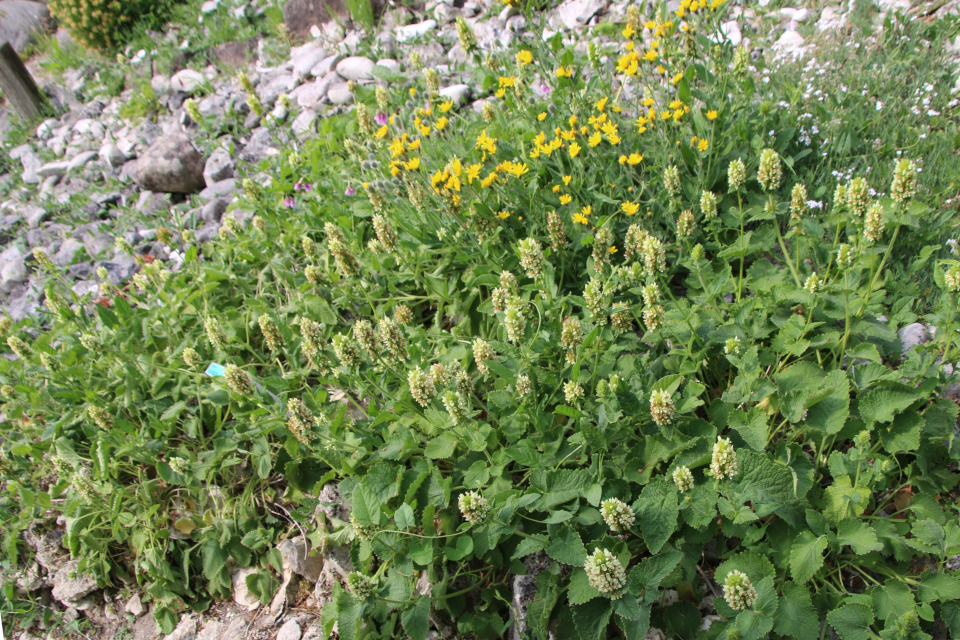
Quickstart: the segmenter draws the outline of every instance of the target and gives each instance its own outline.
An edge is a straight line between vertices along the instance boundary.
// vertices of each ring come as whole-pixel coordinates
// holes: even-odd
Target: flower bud
[[[738,191],[742,188],[746,178],[746,168],[742,159],[736,159],[729,164],[728,171],[728,183],[730,191]]]
[[[724,598],[731,608],[736,611],[740,611],[751,608],[755,605],[757,597],[757,593],[748,576],[744,573],[738,570],[733,570],[725,578],[723,585]]]
[[[653,420],[659,426],[666,426],[672,422],[675,414],[675,408],[671,393],[666,390],[658,390],[652,391],[650,399],[650,409]]]
[[[602,594],[613,599],[619,599],[623,594],[626,583],[626,574],[624,568],[618,558],[610,550],[596,548],[593,554],[587,557],[584,567],[590,585],[596,589]]]
[[[734,449],[729,438],[718,437],[713,450],[712,460],[710,468],[711,474],[717,479],[722,480],[734,477],[738,472],[738,465]]]
[[[701,211],[703,214],[705,219],[709,220],[715,218],[717,215],[717,198],[715,194],[709,191],[703,191],[701,196],[700,203]]]
[[[564,384],[563,389],[566,403],[570,405],[574,404],[578,398],[583,397],[584,393],[583,387],[579,384],[573,381],[569,381]]]
[[[694,487],[694,479],[692,473],[687,466],[682,466],[675,469],[672,475],[673,480],[680,492],[685,493],[689,492]]]
[[[428,375],[422,371],[420,367],[417,368],[408,372],[408,384],[412,396],[421,406],[426,407],[430,402],[431,397],[437,392],[434,383],[430,380]]]
[[[758,180],[764,190],[769,192],[775,190],[779,187],[782,177],[782,170],[780,157],[775,150],[769,148],[762,150],[758,172]]]
[[[488,502],[484,497],[477,492],[473,491],[469,491],[461,495],[458,500],[458,506],[465,520],[472,524],[481,524],[485,519],[490,509]]]
[[[376,582],[371,578],[358,572],[354,571],[347,576],[346,585],[351,594],[359,600],[364,601],[371,597],[376,592]]]
[[[600,510],[604,520],[611,530],[618,533],[629,530],[634,523],[635,519],[635,515],[631,508],[625,503],[619,499],[615,498],[611,498],[602,502],[600,506]]]
[[[202,363],[202,359],[198,352],[190,347],[186,347],[182,352],[181,357],[185,364],[191,367],[199,367]]]

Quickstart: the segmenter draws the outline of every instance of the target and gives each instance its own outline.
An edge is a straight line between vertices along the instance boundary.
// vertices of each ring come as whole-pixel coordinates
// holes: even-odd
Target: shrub
[[[133,286],[116,289],[105,281],[97,305],[52,286],[45,326],[6,327],[16,359],[0,359],[6,416],[18,426],[4,433],[8,564],[16,562],[16,529],[63,497],[67,545],[105,582],[120,565],[142,584],[167,632],[186,603],[198,608],[230,593],[230,564],[255,568],[246,585],[266,603],[280,568],[276,540],[305,528],[313,545],[348,546],[354,573],[333,591],[321,618],[327,633],[336,621],[340,638],[424,636],[432,624],[448,635],[501,638],[519,614],[532,638],[547,638],[554,621],[563,637],[604,638],[613,627],[641,639],[652,624],[678,637],[697,637],[704,612],[720,616],[701,637],[823,637],[828,624],[842,637],[926,637],[937,620],[960,634],[960,583],[946,565],[959,552],[957,406],[943,391],[955,360],[960,263],[939,259],[931,268],[944,295],[926,319],[939,327],[934,340],[901,356],[896,330],[919,319],[887,274],[897,243],[930,215],[915,161],[901,158],[884,185],[862,174],[841,182],[805,181],[807,148],[759,95],[746,52],[712,43],[722,12],[703,7],[680,18],[663,12],[644,26],[631,11],[611,70],[596,52],[579,59],[558,36],[479,69],[480,83],[499,99],[476,114],[439,97],[426,77],[411,90],[357,92],[366,109],[324,122],[324,136],[282,156],[265,181],[247,177],[243,207],[225,217],[220,239],[199,248],[189,235],[162,234],[185,258],[175,274],[146,258]],[[544,566],[525,611],[511,606],[511,583],[528,567]],[[313,522],[320,489],[332,482],[352,506]],[[636,35],[648,27],[657,46]]]
[[[122,45],[135,27],[144,19],[158,20],[172,4],[167,0],[156,2],[149,0],[50,0],[48,6],[51,12],[70,33],[76,42],[91,50],[110,51]]]

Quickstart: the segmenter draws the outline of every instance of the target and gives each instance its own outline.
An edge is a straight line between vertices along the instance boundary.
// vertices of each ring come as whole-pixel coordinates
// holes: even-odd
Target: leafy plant
[[[644,637],[651,624],[679,637],[815,640],[832,628],[840,638],[929,638],[937,622],[960,634],[960,582],[946,563],[959,552],[957,403],[944,393],[955,362],[960,263],[937,256],[927,265],[942,295],[924,319],[938,327],[934,341],[903,354],[896,330],[920,319],[890,275],[903,237],[939,220],[924,199],[926,172],[903,156],[882,184],[862,170],[828,182],[788,114],[762,98],[764,68],[752,66],[747,51],[713,43],[723,10],[689,3],[644,21],[630,8],[612,73],[594,47],[581,59],[557,37],[526,42],[512,56],[477,67],[477,84],[495,96],[476,113],[439,96],[437,73],[421,72],[412,90],[358,89],[356,113],[324,120],[319,137],[272,160],[269,182],[247,175],[242,205],[225,216],[219,239],[199,246],[188,229],[157,229],[157,239],[185,257],[175,273],[118,239],[143,266],[131,285],[117,289],[105,276],[97,300],[75,298],[51,264],[45,318],[5,328],[14,358],[0,360],[0,378],[10,430],[4,432],[7,567],[18,563],[17,531],[60,500],[69,548],[106,585],[119,571],[137,577],[167,633],[185,606],[200,609],[232,589],[231,569],[247,568],[250,591],[266,602],[282,566],[275,542],[304,528],[314,546],[347,546],[353,571],[322,608],[322,629],[343,638],[425,637],[429,631],[498,639],[521,617],[531,638],[567,638]],[[512,607],[512,576],[542,566],[525,612]],[[329,484],[350,504],[342,514],[317,498]],[[699,631],[705,611],[721,618]],[[465,22],[459,35],[473,54]],[[645,27],[658,44],[638,38]]]

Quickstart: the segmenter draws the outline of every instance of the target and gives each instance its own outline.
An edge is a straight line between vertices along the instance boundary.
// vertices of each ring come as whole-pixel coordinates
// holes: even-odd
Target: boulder
[[[403,43],[421,37],[437,28],[437,20],[429,19],[422,22],[415,24],[398,27],[394,30],[396,42]]]
[[[439,93],[441,97],[451,100],[457,108],[461,107],[469,98],[472,92],[471,87],[465,84],[458,84],[440,89]]]
[[[318,40],[309,43],[296,52],[292,52],[292,63],[294,75],[300,78],[312,76],[311,71],[316,65],[327,57],[327,53]]]
[[[304,578],[312,583],[316,583],[323,567],[323,558],[319,555],[309,556],[307,542],[303,536],[285,540],[279,544],[277,548],[281,556],[284,573],[288,570]]]
[[[361,81],[374,79],[371,73],[375,65],[372,59],[362,56],[350,56],[340,61],[337,65],[336,70],[339,75],[347,80]]]
[[[606,4],[605,0],[567,0],[558,7],[558,14],[563,24],[569,29],[581,28],[587,25],[592,17],[605,8]]]
[[[21,53],[35,41],[35,36],[46,28],[51,22],[50,13],[45,3],[22,0],[5,0],[0,3],[0,43],[9,42],[16,52]]]
[[[297,39],[306,40],[310,35],[311,26],[323,24],[336,17],[346,21],[350,18],[350,12],[344,0],[288,0],[283,6],[283,16],[288,32]]]
[[[171,87],[174,91],[178,91],[186,93],[192,93],[203,86],[206,82],[206,78],[202,73],[189,69],[185,69],[178,72],[171,78],[170,83]]]
[[[301,628],[298,620],[294,618],[287,621],[280,629],[276,636],[276,640],[301,640]]]
[[[222,149],[216,149],[207,160],[204,167],[203,175],[205,182],[208,187],[218,182],[234,177],[235,173],[236,164],[234,160],[226,150]]]
[[[332,104],[337,105],[344,105],[352,103],[354,99],[354,96],[346,82],[339,82],[330,86],[327,92],[327,97]]]
[[[247,577],[256,574],[257,570],[253,568],[241,568],[232,575],[233,590],[234,588],[233,597],[235,603],[252,611],[260,606],[260,600],[250,592],[246,582]]]
[[[133,173],[133,179],[141,189],[146,190],[173,193],[192,193],[204,187],[204,158],[183,134],[176,134],[160,138],[137,160]]]

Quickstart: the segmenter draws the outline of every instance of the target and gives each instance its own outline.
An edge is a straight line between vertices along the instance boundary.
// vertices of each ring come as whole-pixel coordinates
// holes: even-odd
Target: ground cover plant
[[[305,528],[314,546],[347,546],[356,570],[322,609],[323,628],[342,637],[424,637],[432,626],[445,636],[500,637],[520,618],[530,638],[642,638],[651,625],[680,638],[925,638],[960,631],[960,582],[946,564],[960,549],[956,498],[958,405],[944,392],[955,357],[960,263],[940,252],[923,264],[941,293],[924,318],[938,327],[935,340],[902,356],[896,329],[916,321],[918,302],[891,283],[899,244],[938,217],[916,157],[890,148],[883,182],[851,162],[839,181],[822,170],[791,113],[765,99],[763,63],[716,38],[726,7],[685,1],[678,12],[629,13],[608,67],[596,46],[580,57],[559,36],[491,58],[476,54],[478,79],[492,98],[476,114],[440,96],[436,71],[413,68],[408,87],[396,71],[376,70],[394,89],[357,86],[355,112],[324,121],[320,137],[286,151],[269,169],[270,181],[248,176],[242,206],[227,215],[219,240],[198,247],[188,228],[157,229],[157,239],[183,252],[184,264],[173,273],[147,255],[132,285],[118,289],[105,278],[97,300],[76,300],[45,254],[34,256],[51,273],[44,318],[2,327],[13,358],[0,360],[8,429],[4,434],[3,550],[11,566],[23,550],[18,533],[53,506],[65,516],[69,549],[104,583],[136,580],[168,633],[182,611],[230,595],[232,567],[255,567],[246,585],[266,603],[278,587],[278,539]],[[333,482],[352,506],[342,519],[313,520],[320,488]],[[529,568],[544,565],[525,611],[512,605],[511,578]],[[462,24],[462,46],[473,54],[472,33]],[[719,616],[701,632],[703,614]]]

